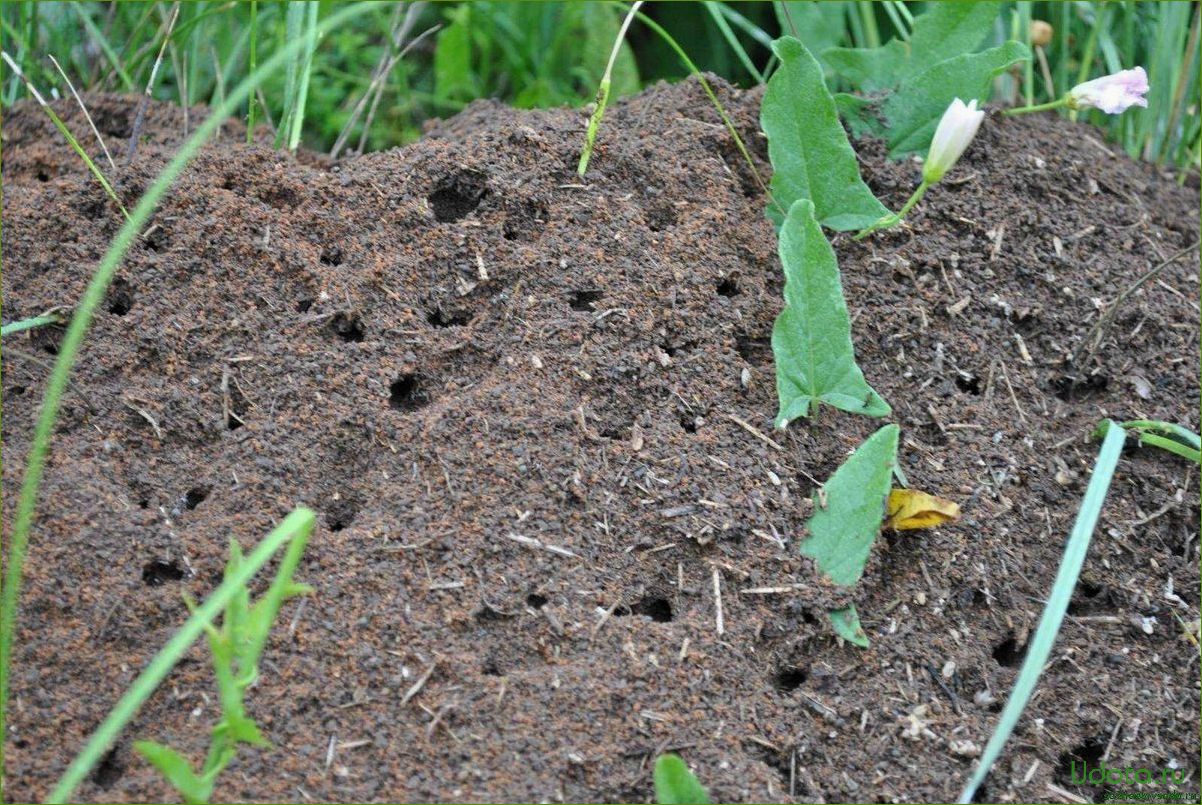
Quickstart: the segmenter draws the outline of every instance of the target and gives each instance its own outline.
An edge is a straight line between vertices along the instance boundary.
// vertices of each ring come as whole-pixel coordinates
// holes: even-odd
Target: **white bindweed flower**
[[[977,100],[971,100],[967,105],[957,97],[944,113],[936,129],[923,170],[923,181],[928,184],[936,184],[957,161],[974,137],[986,113],[976,108]]]
[[[1143,96],[1149,89],[1146,73],[1142,67],[1137,66],[1133,69],[1122,71],[1085,82],[1074,87],[1067,93],[1067,103],[1070,108],[1079,110],[1095,108],[1109,114],[1120,114],[1132,106],[1148,107],[1147,101]]]

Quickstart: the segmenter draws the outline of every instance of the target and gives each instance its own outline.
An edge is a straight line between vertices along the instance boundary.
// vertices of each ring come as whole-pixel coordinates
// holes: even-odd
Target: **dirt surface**
[[[1198,256],[1190,253],[1125,302],[1098,353],[1086,361],[1080,344],[1103,310],[1144,271],[1198,238],[1199,193],[1122,156],[1093,130],[1048,116],[991,117],[960,165],[899,229],[860,243],[836,237],[859,361],[903,428],[902,465],[912,485],[960,501],[966,516],[955,526],[880,539],[854,597],[873,645],[864,651],[834,639],[822,609],[834,599],[797,555],[812,491],[878,423],[827,409],[778,433],[769,334],[781,302],[781,274],[763,195],[697,84],[688,80],[614,105],[586,181],[574,174],[585,119],[575,110],[517,112],[481,101],[413,146],[332,165],[241,143],[237,123],[186,172],[126,260],[86,342],[53,442],[23,591],[6,756],[11,801],[40,799],[139,670],[186,616],[180,593],[202,597],[217,584],[231,535],[250,545],[297,504],[321,513],[299,576],[316,594],[284,609],[248,703],[274,748],[241,752],[217,787],[219,801],[649,801],[650,758],[667,749],[683,754],[719,800],[946,801],[956,796],[993,728],[1054,575],[1097,449],[1087,436],[1101,417],[1153,417],[1199,426]],[[1070,784],[1069,761],[1184,768],[1198,789],[1199,653],[1181,634],[1199,615],[1198,475],[1183,459],[1132,446],[1121,463],[1079,587],[1042,684],[983,793],[987,800],[1048,801],[1104,793]],[[121,220],[36,107],[18,106],[3,121],[4,321],[74,304]],[[130,746],[135,738],[168,742],[199,763],[217,709],[207,652],[198,645],[144,709],[78,795],[88,801],[169,800],[175,795]],[[60,329],[4,340],[4,520],[7,534],[39,400]],[[132,165],[116,174],[131,204],[181,141],[183,111],[156,105]],[[860,143],[868,183],[896,208],[918,180],[915,163],[886,164],[879,144]],[[767,174],[756,96],[719,88]],[[92,98],[99,126],[123,152],[133,113],[131,101]],[[66,121],[87,142],[79,115],[63,104]]]

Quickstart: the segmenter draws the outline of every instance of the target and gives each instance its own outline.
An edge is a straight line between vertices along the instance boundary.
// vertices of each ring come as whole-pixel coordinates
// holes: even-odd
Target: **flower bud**
[[[977,100],[972,100],[966,105],[957,97],[944,113],[936,129],[923,170],[923,181],[929,184],[937,183],[957,161],[974,137],[986,113],[976,108]]]
[[[1072,88],[1067,94],[1067,105],[1072,109],[1081,110],[1095,108],[1109,114],[1120,114],[1132,106],[1148,107],[1147,101],[1143,96],[1148,90],[1147,76],[1143,68],[1138,66],[1130,70],[1125,70],[1080,84]]]
[[[1053,27],[1047,22],[1042,20],[1035,19],[1030,22],[1029,34],[1031,45],[1038,47],[1045,47],[1051,42],[1054,31]]]

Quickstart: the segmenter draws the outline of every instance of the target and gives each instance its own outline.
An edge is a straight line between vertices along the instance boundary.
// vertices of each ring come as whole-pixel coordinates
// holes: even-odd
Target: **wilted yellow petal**
[[[889,495],[884,528],[896,530],[908,530],[934,527],[960,519],[960,507],[954,502],[913,489],[893,489]]]

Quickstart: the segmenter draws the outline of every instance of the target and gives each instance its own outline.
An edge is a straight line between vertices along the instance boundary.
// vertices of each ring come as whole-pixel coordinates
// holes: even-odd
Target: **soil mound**
[[[1198,195],[1104,144],[1095,131],[1048,116],[992,117],[950,180],[933,189],[906,227],[861,243],[836,238],[860,364],[903,428],[902,465],[912,485],[961,501],[966,515],[957,526],[880,540],[855,596],[873,647],[840,645],[822,614],[831,600],[796,554],[812,491],[878,423],[828,410],[777,433],[769,332],[781,304],[781,272],[760,189],[697,83],[685,80],[613,105],[586,180],[574,174],[585,121],[578,110],[519,111],[480,101],[412,146],[330,165],[245,143],[236,123],[188,169],[127,258],[87,340],[56,432],[30,552],[14,668],[7,797],[40,800],[141,667],[186,616],[180,593],[202,597],[218,583],[231,536],[252,544],[298,503],[317,509],[321,520],[298,576],[317,593],[285,609],[248,704],[274,748],[242,752],[217,787],[221,801],[648,801],[650,758],[669,749],[687,757],[718,800],[897,801],[954,799],[994,724],[1048,590],[1097,449],[1086,437],[1101,416],[1162,418],[1198,427],[1198,257],[1180,259],[1128,300],[1088,362],[1078,347],[1102,310],[1147,269],[1198,238]],[[1124,457],[1051,667],[983,796],[1040,802],[1071,786],[1071,760],[1188,768],[1197,789],[1198,658],[1178,622],[1198,619],[1197,479],[1183,460],[1144,448]],[[74,303],[121,221],[37,108],[21,104],[3,120],[4,320]],[[174,795],[130,744],[151,737],[199,759],[217,711],[206,650],[198,646],[151,701],[78,796],[91,801],[161,800]],[[4,340],[4,517],[7,534],[42,388],[61,330],[45,329]],[[183,111],[154,103],[133,163],[116,177],[132,203],[183,137]],[[878,143],[860,143],[869,184],[895,208],[918,178],[914,163],[886,163]],[[758,94],[718,89],[768,176],[758,125]],[[137,100],[98,96],[88,101],[111,144],[130,133]],[[82,119],[65,103],[60,112],[81,135]]]

